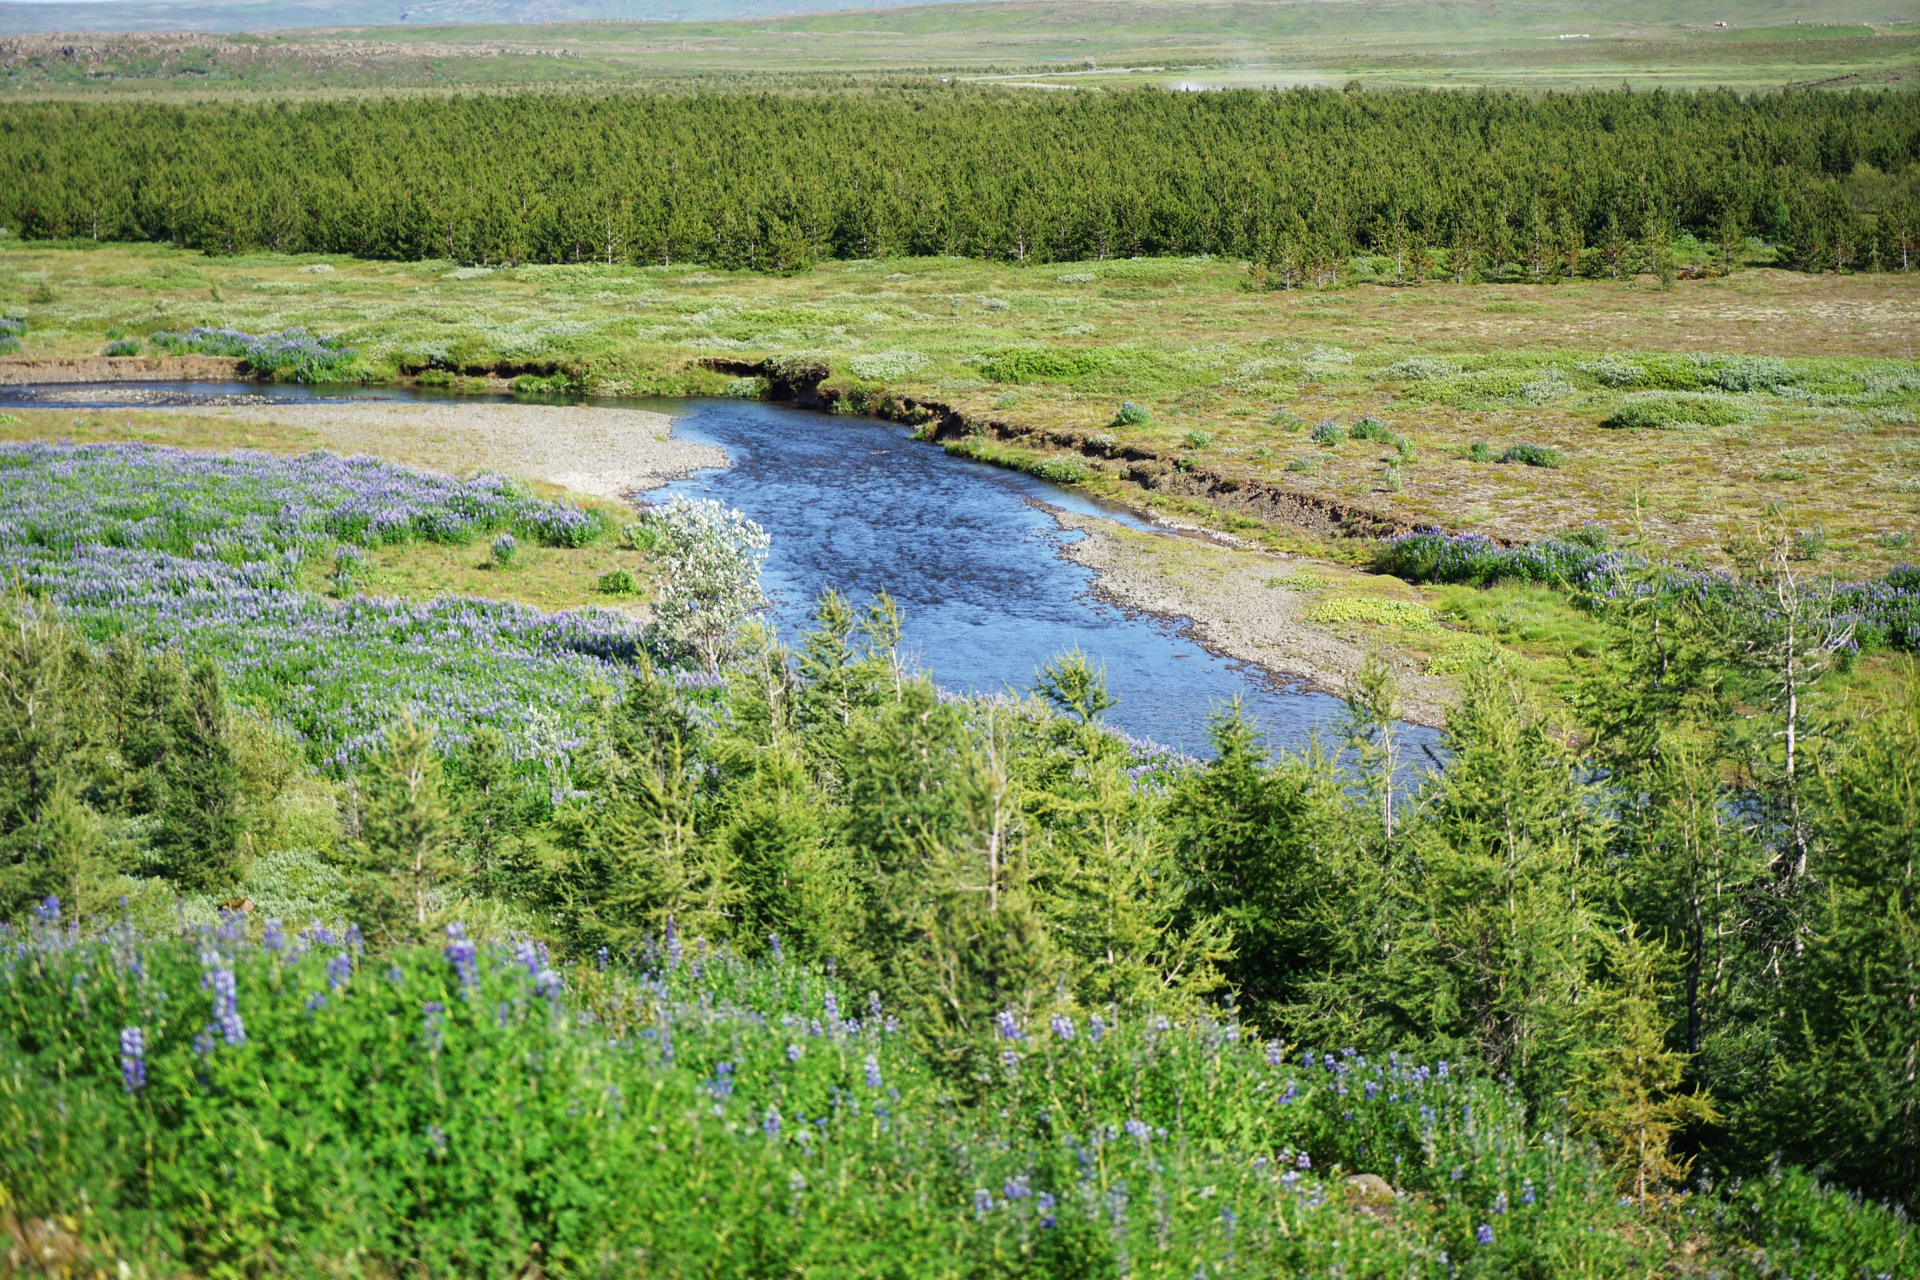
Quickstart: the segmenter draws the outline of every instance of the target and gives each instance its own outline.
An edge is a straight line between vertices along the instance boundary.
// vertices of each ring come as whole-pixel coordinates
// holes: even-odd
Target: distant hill
[[[526,24],[608,19],[689,21],[762,17],[836,10],[891,7],[890,0],[669,0],[321,0],[287,3],[200,3],[163,0],[19,0],[0,4],[0,34],[163,31],[231,33],[281,29],[427,24]]]

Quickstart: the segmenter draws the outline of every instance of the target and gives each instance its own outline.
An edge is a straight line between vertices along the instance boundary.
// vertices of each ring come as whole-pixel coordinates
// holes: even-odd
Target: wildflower
[[[237,983],[235,975],[217,952],[208,952],[201,958],[209,967],[203,976],[202,987],[213,992],[213,1020],[208,1029],[209,1033],[217,1030],[227,1045],[236,1046],[245,1043],[246,1037],[244,1023],[237,1009]]]
[[[772,959],[776,962],[783,960],[783,946],[778,933],[768,935],[769,952]]]
[[[337,990],[347,984],[353,972],[353,959],[348,953],[340,953],[329,960],[325,970],[327,983],[330,990]]]
[[[327,1003],[327,997],[325,993],[317,990],[309,993],[305,1003],[306,1009],[310,1016],[325,1007]]]
[[[1299,1169],[1306,1170],[1310,1170],[1312,1167],[1311,1159],[1308,1153],[1302,1152],[1297,1155],[1296,1164]]]
[[[829,989],[823,996],[823,1005],[825,1016],[830,1025],[839,1020],[839,1006],[836,994]]]
[[[786,1055],[787,1059],[790,1064],[797,1064],[801,1059],[803,1055],[803,1049],[797,1044],[788,1044],[786,1051]]]
[[[665,944],[670,968],[677,967],[683,956],[683,950],[675,921],[670,916],[665,925]]]
[[[446,1150],[448,1143],[447,1136],[444,1129],[436,1125],[432,1125],[427,1128],[425,1135],[429,1143],[435,1150],[436,1155],[443,1155]]]
[[[1379,1091],[1379,1086],[1377,1082],[1370,1080],[1364,1084],[1364,1096],[1367,1101],[1372,1101],[1377,1098]]]
[[[1055,1211],[1057,1203],[1054,1196],[1045,1192],[1041,1192],[1035,1198],[1035,1206],[1040,1215],[1039,1226],[1043,1229],[1051,1229],[1057,1226],[1057,1219]]]
[[[807,1186],[803,1173],[796,1171],[790,1177],[788,1183],[790,1191],[797,1192],[803,1191]]]
[[[766,1112],[761,1125],[763,1133],[770,1137],[778,1137],[782,1130],[782,1117],[777,1107],[769,1106]]]
[[[1509,1209],[1509,1204],[1505,1192],[1503,1191],[1497,1194],[1491,1208],[1491,1212],[1496,1215],[1505,1215]]]
[[[1477,1228],[1476,1236],[1478,1243],[1483,1246],[1491,1246],[1494,1242],[1494,1233],[1490,1224],[1484,1223]]]
[[[463,926],[458,922],[448,924],[446,931],[449,940],[442,953],[454,970],[464,993],[478,982],[476,947],[465,935]]]
[[[275,919],[268,919],[263,927],[262,944],[267,950],[277,953],[283,952],[287,945],[281,921]]]
[[[603,973],[608,967],[610,962],[609,949],[603,946],[596,950],[596,968]]]
[[[1016,1071],[1021,1060],[1021,1055],[1015,1050],[1010,1049],[1003,1051],[1001,1058],[1003,1067],[1010,1072]]]
[[[1124,1125],[1124,1129],[1127,1135],[1137,1141],[1144,1142],[1148,1140],[1151,1131],[1149,1126],[1144,1122],[1136,1118],[1129,1118]]]
[[[1001,1039],[1012,1041],[1024,1040],[1024,1034],[1019,1026],[1016,1013],[1011,1009],[1005,1009],[998,1014],[996,1020],[997,1033]]]
[[[422,1004],[424,1032],[430,1052],[438,1052],[442,1044],[442,1028],[444,1024],[446,1008],[444,1004],[438,1001],[429,1001]]]
[[[1108,1029],[1107,1025],[1100,1015],[1096,1014],[1090,1017],[1088,1031],[1091,1040],[1097,1044],[1102,1041]]]
[[[977,1216],[983,1216],[993,1210],[994,1202],[989,1192],[984,1189],[976,1189],[973,1194],[973,1207]]]
[[[1535,1203],[1536,1197],[1532,1181],[1528,1179],[1523,1182],[1523,1187],[1520,1202],[1524,1205],[1531,1205]]]
[[[881,1070],[876,1055],[870,1055],[866,1058],[864,1066],[866,1086],[870,1089],[877,1090],[881,1088],[883,1083]]]
[[[120,1031],[121,1069],[124,1087],[129,1094],[135,1094],[145,1087],[147,1079],[143,1030],[137,1026],[128,1026]]]
[[[870,1017],[877,1019],[883,1015],[883,1005],[877,991],[870,991],[868,999],[868,1008]]]
[[[32,913],[37,920],[44,924],[50,925],[58,923],[61,917],[61,904],[59,898],[54,895],[49,895],[33,907]]]
[[[1060,1041],[1065,1042],[1073,1040],[1075,1035],[1075,1026],[1071,1018],[1063,1014],[1054,1014],[1050,1021],[1050,1027],[1055,1037]]]
[[[1027,1198],[1032,1194],[1027,1176],[1021,1175],[1006,1179],[1003,1185],[1003,1196],[1005,1200],[1010,1201]]]
[[[1265,1060],[1268,1065],[1277,1067],[1283,1062],[1281,1041],[1275,1040],[1267,1043],[1265,1051]]]

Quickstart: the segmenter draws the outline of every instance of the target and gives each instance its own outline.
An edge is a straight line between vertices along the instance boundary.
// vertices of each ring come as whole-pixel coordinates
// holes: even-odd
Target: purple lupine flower
[[[423,1025],[423,1033],[430,1052],[436,1053],[442,1048],[446,1006],[440,1001],[428,1001],[422,1005]]]
[[[120,1033],[121,1069],[124,1088],[129,1095],[136,1094],[145,1087],[147,1080],[144,1034],[142,1028],[135,1026],[127,1026]]]
[[[235,974],[218,953],[210,951],[202,955],[202,963],[208,966],[202,980],[202,987],[211,991],[213,996],[213,1020],[208,1029],[209,1033],[217,1031],[228,1046],[238,1046],[246,1041],[245,1025],[237,1008],[237,982]]]
[[[1025,1175],[1019,1175],[1006,1179],[1003,1186],[1003,1198],[1008,1201],[1030,1198],[1032,1194],[1029,1183],[1029,1178]]]
[[[801,1060],[804,1051],[798,1043],[790,1043],[786,1049],[786,1059],[791,1064],[796,1064]]]
[[[1001,1057],[1002,1067],[1009,1072],[1013,1072],[1017,1070],[1022,1059],[1020,1054],[1011,1048],[1002,1052]]]
[[[769,1106],[766,1111],[761,1126],[763,1133],[770,1137],[776,1137],[782,1132],[782,1117],[777,1107]]]
[[[1476,1234],[1477,1243],[1483,1246],[1491,1246],[1494,1242],[1494,1234],[1492,1226],[1488,1223],[1483,1223],[1478,1228]]]
[[[443,953],[455,972],[464,995],[470,992],[478,983],[476,947],[466,936],[462,924],[455,922],[448,925],[446,929],[448,940]]]
[[[990,1192],[985,1189],[976,1189],[973,1194],[973,1209],[977,1216],[984,1216],[992,1211],[995,1206]]]
[[[1528,1179],[1523,1182],[1523,1187],[1520,1202],[1524,1205],[1531,1205],[1535,1203],[1536,1197],[1532,1181]]]
[[[1509,1203],[1505,1192],[1501,1191],[1496,1196],[1491,1208],[1491,1212],[1496,1215],[1505,1215],[1509,1210]]]
[[[665,926],[665,945],[669,963],[669,968],[677,967],[683,957],[683,951],[676,924],[673,918],[669,917]]]
[[[1265,1060],[1268,1065],[1277,1067],[1281,1065],[1283,1060],[1283,1046],[1279,1040],[1268,1041],[1265,1047]]]
[[[354,966],[352,956],[345,952],[334,955],[327,963],[325,974],[329,990],[337,990],[345,986],[351,978]]]
[[[1050,1020],[1050,1028],[1053,1034],[1059,1041],[1066,1042],[1074,1039],[1076,1031],[1074,1022],[1071,1018],[1063,1014],[1055,1013]]]
[[[597,949],[595,959],[597,970],[603,972],[608,968],[610,961],[609,949],[603,946]]]
[[[996,1017],[996,1030],[1000,1039],[1011,1041],[1023,1040],[1025,1036],[1019,1025],[1015,1011],[1011,1009],[1004,1009]]]
[[[865,1061],[864,1070],[866,1086],[872,1090],[878,1090],[884,1085],[881,1070],[876,1055],[868,1055]]]
[[[316,1013],[327,1005],[328,1001],[326,993],[316,990],[309,994],[305,1002],[305,1008],[310,1016]]]
[[[867,1004],[870,1017],[878,1020],[883,1014],[883,1005],[877,991],[870,991]]]
[[[1124,1130],[1128,1136],[1138,1141],[1144,1142],[1148,1140],[1151,1134],[1151,1129],[1145,1122],[1137,1118],[1129,1118],[1124,1124]]]
[[[1304,1170],[1310,1170],[1312,1167],[1312,1162],[1309,1154],[1303,1151],[1299,1153],[1295,1163],[1298,1168]]]
[[[32,908],[32,915],[43,924],[50,925],[58,923],[61,917],[61,901],[56,895],[48,895]]]
[[[770,957],[776,963],[785,959],[781,939],[777,933],[771,933],[767,937]]]
[[[1364,1086],[1364,1096],[1367,1101],[1373,1101],[1378,1097],[1379,1091],[1379,1086],[1377,1082],[1372,1080],[1367,1080]]]
[[[839,1002],[835,993],[830,989],[824,993],[823,1000],[824,1015],[830,1024],[839,1020]]]
[[[274,919],[268,919],[263,926],[262,945],[271,952],[280,953],[286,951],[287,945],[281,921]]]
[[[1043,1229],[1051,1229],[1057,1226],[1056,1207],[1056,1201],[1054,1196],[1046,1192],[1041,1192],[1035,1198],[1035,1206],[1040,1215],[1039,1226]]]
[[[1099,1014],[1093,1014],[1089,1020],[1088,1032],[1091,1040],[1096,1044],[1102,1041],[1108,1029],[1106,1022]]]

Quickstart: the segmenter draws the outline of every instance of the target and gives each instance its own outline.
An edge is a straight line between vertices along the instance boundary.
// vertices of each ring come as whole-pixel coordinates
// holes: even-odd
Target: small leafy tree
[[[653,605],[650,639],[657,652],[670,659],[691,658],[710,671],[718,671],[740,626],[766,603],[758,578],[771,541],[760,525],[714,501],[679,498],[644,512],[640,523],[629,528],[632,540],[653,551],[663,579]]]

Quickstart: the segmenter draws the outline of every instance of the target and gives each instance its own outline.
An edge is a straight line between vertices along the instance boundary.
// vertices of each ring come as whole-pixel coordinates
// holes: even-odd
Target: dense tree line
[[[1439,259],[1456,274],[1511,264],[1539,275],[1561,262],[1614,271],[1660,261],[1663,241],[1680,231],[1728,243],[1752,233],[1784,246],[1793,262],[1812,269],[1909,269],[1915,258],[1914,174],[1920,173],[1920,99],[1909,93],[1584,92],[1530,97],[1508,93],[1284,91],[1171,94],[1153,90],[1047,95],[953,88],[838,96],[525,96],[261,105],[25,105],[0,108],[0,222],[29,237],[164,240],[220,253],[261,249],[500,263],[594,261],[795,269],[819,259],[942,254],[1039,261],[1208,252],[1266,261],[1283,274],[1328,274],[1352,251],[1390,254],[1419,274]],[[1849,201],[1846,180],[1864,163],[1896,177],[1891,204],[1865,214]]]

